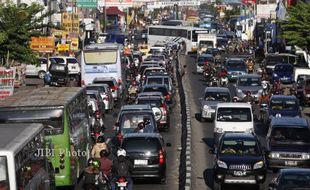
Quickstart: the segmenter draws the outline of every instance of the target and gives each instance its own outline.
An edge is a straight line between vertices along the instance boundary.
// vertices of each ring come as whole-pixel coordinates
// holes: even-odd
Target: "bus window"
[[[187,34],[187,39],[191,40],[191,31],[188,31]]]
[[[192,42],[197,42],[198,36],[199,35],[195,32],[197,31],[192,31]]]
[[[0,156],[0,175],[1,173],[0,178],[0,189],[7,190],[11,189],[9,187],[8,173],[7,162],[7,161],[6,157],[2,156]]]
[[[88,52],[84,52],[85,64],[87,65],[91,65],[108,64],[115,64],[117,59],[117,51],[115,50],[111,51],[98,51],[94,52],[90,51]]]

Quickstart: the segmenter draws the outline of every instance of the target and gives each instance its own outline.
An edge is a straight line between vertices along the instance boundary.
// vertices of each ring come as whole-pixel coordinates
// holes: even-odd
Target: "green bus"
[[[42,154],[46,154],[54,169],[56,186],[73,186],[77,184],[77,180],[86,166],[90,151],[90,135],[87,100],[86,89],[77,87],[63,87],[59,88],[55,87],[42,87],[44,88],[27,89],[22,90],[14,94],[3,101],[0,101],[0,123],[42,123],[45,128],[45,150]]]

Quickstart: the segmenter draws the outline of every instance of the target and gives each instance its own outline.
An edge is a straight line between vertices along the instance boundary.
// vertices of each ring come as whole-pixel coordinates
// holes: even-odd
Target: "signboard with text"
[[[79,21],[79,17],[77,13],[62,13],[62,26],[63,26],[65,31],[67,32],[74,33],[79,33],[79,25],[80,27]]]
[[[103,4],[108,7],[121,6],[129,6],[127,7],[133,6],[133,0],[103,0]]]
[[[10,96],[13,94],[14,90],[14,83],[16,72],[16,67],[4,68],[6,67],[0,67],[0,100],[3,100],[9,96]]]
[[[42,53],[52,53],[55,49],[55,38],[53,37],[32,37],[31,40],[30,44],[30,48],[35,51]]]
[[[97,8],[97,0],[77,0],[77,7],[80,8]]]

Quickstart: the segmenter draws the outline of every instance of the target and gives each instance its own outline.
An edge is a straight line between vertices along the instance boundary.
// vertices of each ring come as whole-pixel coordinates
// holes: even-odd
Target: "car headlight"
[[[278,76],[275,72],[273,75],[274,77],[278,77]]]
[[[222,133],[223,131],[223,129],[221,128],[214,128],[214,132],[217,133]]]
[[[217,165],[220,169],[221,168],[227,169],[228,168],[226,163],[220,160],[217,160]]]
[[[302,154],[302,159],[306,159],[304,160],[310,159],[310,154],[304,153],[306,154]]]
[[[254,133],[254,129],[252,128],[247,128],[245,131],[245,132],[250,133]]]
[[[263,161],[259,161],[255,163],[253,167],[253,169],[259,169],[263,167],[264,166],[264,162]]]
[[[240,95],[241,94],[243,93],[241,89],[237,89],[237,91]]]
[[[211,108],[207,105],[204,105],[203,108],[205,110],[209,109]]]
[[[271,152],[273,153],[270,153],[269,157],[272,158],[279,158],[280,156],[280,154],[275,152]]]
[[[307,96],[309,99],[310,95],[310,94],[306,94],[306,98]]]

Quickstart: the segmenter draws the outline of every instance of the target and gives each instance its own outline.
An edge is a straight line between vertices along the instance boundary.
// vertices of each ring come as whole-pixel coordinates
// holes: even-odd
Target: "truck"
[[[201,54],[209,48],[215,48],[217,45],[217,37],[215,33],[206,33],[206,31],[196,31],[198,34],[197,40],[198,48],[198,52],[199,56]]]

